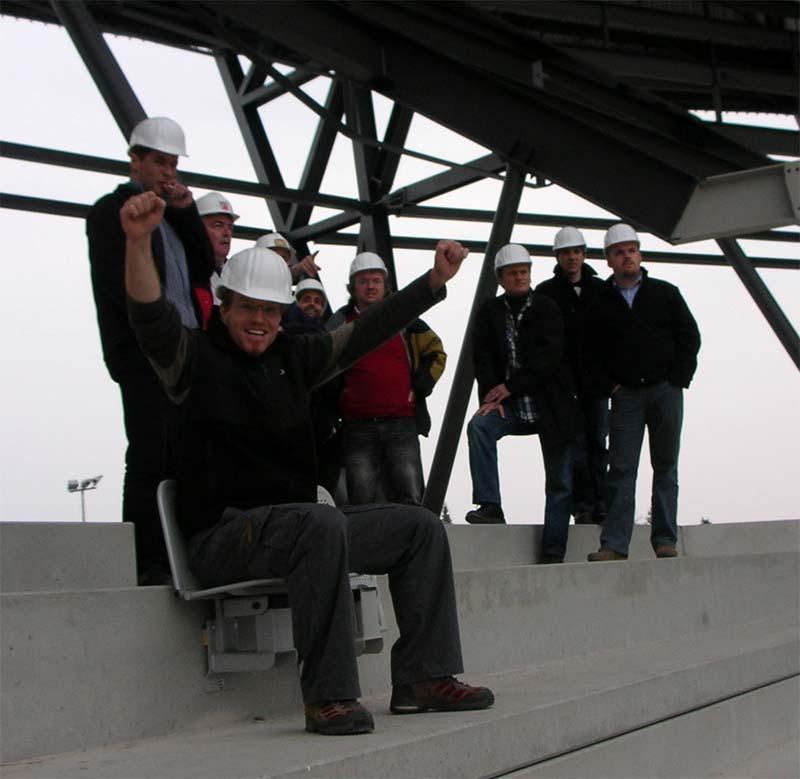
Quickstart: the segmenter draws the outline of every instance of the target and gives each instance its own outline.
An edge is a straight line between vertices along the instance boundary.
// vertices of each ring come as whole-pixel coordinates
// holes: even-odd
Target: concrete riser
[[[205,656],[199,633],[210,606],[178,602],[167,587],[2,595],[2,680],[3,762],[232,722],[255,715],[270,716],[301,709],[294,659],[288,655],[276,669],[267,673],[229,675],[225,692],[207,693]],[[750,623],[759,619],[789,625],[798,612],[798,557],[790,553],[720,558],[514,568],[457,573],[457,593],[467,673],[490,672],[667,639]],[[389,687],[388,645],[397,633],[392,619],[384,653],[360,658],[362,690],[367,697],[385,692]],[[383,584],[387,618],[392,614]]]
[[[800,775],[800,753],[797,748],[800,727],[798,702],[800,698],[800,679],[795,677],[734,697],[713,705],[635,731],[507,775],[509,779],[579,779],[590,776],[594,779],[613,779],[651,777],[655,779],[691,779],[716,776],[747,777],[785,777],[791,779]],[[781,752],[781,773],[763,773],[760,769],[764,753]],[[775,760],[764,761],[775,769]]]

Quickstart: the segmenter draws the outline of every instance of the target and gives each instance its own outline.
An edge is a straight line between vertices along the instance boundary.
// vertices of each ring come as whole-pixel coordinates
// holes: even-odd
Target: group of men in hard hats
[[[201,200],[202,213],[176,175],[178,157],[186,154],[183,132],[173,120],[152,117],[136,126],[130,142],[131,181],[96,203],[87,220],[92,277],[105,360],[122,390],[129,445],[126,459],[125,518],[135,522],[141,583],[155,582],[157,570],[141,568],[142,560],[156,567],[159,555],[141,542],[158,538],[151,505],[159,479],[163,477],[167,419],[176,445],[171,460],[178,491],[179,524],[186,537],[191,567],[206,586],[277,575],[286,578],[308,731],[331,735],[371,732],[374,718],[360,703],[348,572],[387,573],[400,634],[391,651],[391,711],[396,714],[483,709],[494,704],[489,688],[470,686],[454,677],[463,671],[450,549],[444,527],[435,515],[418,505],[388,504],[338,508],[317,503],[317,460],[311,402],[314,390],[389,343],[423,312],[446,297],[445,285],[456,273],[469,252],[455,241],[439,241],[431,269],[405,288],[385,298],[387,273],[362,285],[364,257],[357,261],[349,282],[355,304],[340,327],[297,337],[283,331],[283,316],[294,301],[309,320],[319,315],[321,284],[300,281],[296,297],[292,292],[292,268],[300,264],[306,272],[319,271],[311,256],[298,264],[286,240],[274,234],[225,260],[236,213],[217,192]],[[214,275],[218,275],[214,293],[219,304],[205,317],[196,291]],[[397,379],[396,349],[377,366]],[[410,378],[404,402],[413,406],[419,388]],[[140,435],[146,421],[154,435]],[[165,402],[177,413],[165,413]]]
[[[605,233],[604,250],[612,275],[603,283],[586,263],[586,242],[580,230],[567,226],[556,233],[553,248],[557,263],[552,278],[531,288],[531,257],[523,246],[512,244],[502,247],[495,257],[495,273],[504,294],[486,301],[477,315],[473,337],[473,355],[480,405],[467,427],[475,509],[467,513],[467,522],[485,524],[504,523],[498,475],[497,441],[507,435],[539,434],[545,469],[545,509],[541,560],[546,563],[564,562],[571,513],[577,523],[590,521],[602,525],[599,550],[587,556],[589,561],[626,560],[633,528],[635,487],[644,430],[648,431],[653,476],[651,506],[651,541],[656,557],[677,557],[677,467],[683,411],[683,389],[688,387],[696,370],[700,339],[698,327],[677,287],[649,277],[642,265],[639,237],[630,225],[615,224]]]
[[[400,634],[391,654],[393,714],[480,709],[493,705],[492,691],[457,681],[462,665],[450,551],[442,523],[420,504],[423,486],[417,435],[431,428],[424,402],[445,366],[442,342],[418,316],[444,298],[446,285],[469,253],[456,241],[439,241],[431,270],[390,297],[387,265],[371,251],[357,255],[349,271],[350,302],[323,323],[328,304],[313,254],[300,261],[286,238],[274,232],[227,259],[236,215],[228,199],[213,191],[196,202],[176,174],[178,157],[186,154],[183,131],[164,117],[143,120],[130,138],[131,180],[97,202],[87,218],[91,270],[104,356],[112,377],[120,384],[128,438],[123,513],[135,525],[140,582],[156,583],[162,563],[154,499],[157,484],[171,466],[178,483],[179,524],[187,537],[191,566],[205,586],[276,575],[287,578],[308,731],[334,735],[370,732],[373,716],[359,704],[348,572],[388,573]],[[605,233],[605,252],[613,276],[601,283],[585,264],[586,244],[577,229],[559,230],[554,245],[557,262],[554,278],[531,290],[531,257],[522,245],[508,244],[496,254],[495,269],[503,294],[485,302],[476,319],[473,351],[480,403],[468,427],[475,508],[466,518],[471,522],[504,522],[497,465],[497,441],[505,435],[539,434],[546,471],[544,561],[563,562],[570,514],[604,523],[600,549],[589,560],[625,559],[633,522],[633,493],[644,427],[648,427],[653,468],[652,539],[657,557],[676,555],[677,465],[683,394],[695,371],[699,338],[696,324],[676,287],[647,276],[635,231],[620,223]],[[344,460],[352,505],[341,509],[316,503],[318,468],[313,398],[319,387],[343,373]],[[375,507],[376,485],[383,480],[392,503]],[[605,490],[605,440],[611,398],[608,486]],[[575,468],[583,464],[585,490],[576,490]],[[178,443],[167,459],[167,441]]]

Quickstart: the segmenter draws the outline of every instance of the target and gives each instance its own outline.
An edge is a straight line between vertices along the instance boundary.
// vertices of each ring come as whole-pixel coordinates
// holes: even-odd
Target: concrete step
[[[136,582],[133,528],[127,523],[0,522],[0,592],[15,592],[132,587]],[[542,525],[471,526],[458,524],[447,527],[455,569],[462,570],[528,565],[540,561]],[[693,557],[800,551],[800,521],[776,521],[681,527],[679,546],[682,555]],[[584,562],[587,554],[598,548],[599,530],[596,526],[571,526],[566,558],[567,562]],[[653,556],[649,541],[649,526],[636,526],[629,558],[652,560]]]
[[[634,731],[647,724],[662,722],[799,674],[797,630],[784,628],[780,620],[764,620],[754,623],[708,631],[689,642],[682,637],[578,657],[558,659],[532,667],[469,678],[492,686],[498,696],[491,711],[394,717],[388,714],[386,695],[366,701],[376,715],[376,734],[350,738],[327,738],[303,733],[301,709],[282,717],[260,719],[260,714],[230,726],[128,743],[118,746],[5,765],[3,775],[9,779],[58,777],[92,779],[229,777],[298,779],[302,777],[467,777],[496,776]]]
[[[0,522],[0,592],[16,592],[130,587],[136,585],[136,574],[133,529],[132,524],[112,523]]]
[[[690,557],[727,556],[790,551],[800,552],[800,520],[684,526],[680,528],[679,549],[681,555]],[[467,569],[527,565],[540,562],[542,525],[500,525],[490,526],[455,524],[447,527],[455,569]],[[598,550],[600,527],[573,524],[569,529],[569,537],[566,562],[584,562],[588,553]],[[650,526],[636,525],[628,555],[630,560],[653,560],[654,556],[650,540]]]
[[[200,728],[222,726],[254,715],[275,716],[300,710],[300,701],[294,661],[289,654],[270,672],[207,677],[201,628],[210,613],[211,604],[178,602],[168,587],[3,594],[0,598],[2,645],[0,672],[3,760],[10,761]],[[679,639],[690,646],[709,631],[736,628],[767,619],[797,633],[800,556],[788,553],[719,558],[681,558],[668,560],[550,566],[524,566],[457,572],[456,584],[465,666],[469,675],[496,672],[572,657],[635,648],[638,644]],[[387,618],[386,651],[358,659],[364,696],[385,695],[389,685],[389,646],[398,635],[384,579],[381,586]]]
[[[798,703],[800,699],[800,677],[794,676],[721,701],[602,742],[504,775],[506,779],[579,779],[590,776],[594,779],[694,779],[701,777],[724,779],[796,779],[800,774],[800,727]]]

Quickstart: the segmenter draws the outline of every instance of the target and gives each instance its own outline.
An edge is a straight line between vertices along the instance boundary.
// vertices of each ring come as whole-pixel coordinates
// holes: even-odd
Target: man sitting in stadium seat
[[[125,278],[131,321],[144,351],[170,399],[181,408],[184,435],[177,467],[179,517],[194,571],[207,587],[248,578],[277,576],[287,578],[308,731],[333,735],[371,732],[372,715],[360,705],[348,571],[388,575],[400,635],[391,652],[392,694],[390,709],[395,714],[480,709],[491,706],[495,698],[488,688],[467,686],[452,676],[463,671],[450,551],[443,524],[430,512],[417,506],[361,506],[343,510],[315,503],[317,472],[308,399],[312,389],[377,346],[445,296],[444,284],[456,274],[468,251],[455,241],[439,241],[432,269],[398,293],[332,333],[294,337],[280,333],[281,310],[292,301],[289,270],[284,261],[268,249],[251,248],[232,256],[224,267],[219,290],[222,303],[205,332],[183,328],[173,306],[165,300],[152,257],[149,238],[162,219],[165,204],[154,192],[128,199],[119,215],[127,237]]]

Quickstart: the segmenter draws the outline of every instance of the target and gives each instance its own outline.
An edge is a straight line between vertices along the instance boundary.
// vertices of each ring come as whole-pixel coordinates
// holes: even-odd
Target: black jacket
[[[88,213],[86,222],[92,285],[104,359],[112,379],[118,382],[133,374],[151,370],[137,345],[133,331],[128,321],[124,280],[125,236],[121,226],[119,213],[126,200],[142,191],[136,184],[126,183],[98,200]],[[215,267],[213,250],[195,203],[184,209],[167,207],[165,217],[180,238],[185,250],[191,285],[208,285],[208,280]],[[159,231],[153,231],[152,252],[163,286],[165,273],[165,263],[163,243]],[[199,321],[203,321],[197,301],[193,300]]]
[[[688,388],[696,369],[700,340],[698,327],[678,288],[666,281],[650,278],[642,267],[642,282],[631,308],[614,284],[612,275],[604,284],[603,290],[586,313],[586,338],[584,355],[597,391],[607,395],[616,384],[631,387],[652,385],[665,380],[678,387]]]
[[[244,510],[272,504],[316,501],[317,467],[310,403],[311,391],[382,343],[445,295],[444,290],[432,295],[427,274],[333,333],[291,336],[280,334],[264,354],[254,358],[241,351],[231,340],[217,312],[212,317],[207,331],[182,328],[176,309],[163,298],[149,304],[129,302],[130,316],[139,340],[170,399],[181,408],[182,426],[176,466],[180,523],[187,537],[219,521],[226,506]]]
[[[473,333],[473,358],[480,402],[492,387],[504,383],[512,396],[529,395],[534,398],[538,415],[539,434],[553,442],[564,443],[572,437],[575,432],[577,400],[565,352],[563,319],[557,306],[549,297],[533,292],[531,306],[524,313],[518,329],[521,367],[510,377],[506,378],[508,351],[505,332],[506,322],[506,309],[503,295],[487,300],[478,312]]]
[[[555,266],[552,278],[542,282],[535,288],[535,292],[549,296],[557,303],[564,319],[565,335],[565,345],[576,389],[581,393],[588,393],[591,389],[592,383],[583,357],[584,349],[585,318],[586,310],[601,293],[604,288],[604,283],[590,266],[584,264],[581,269],[581,278],[578,284],[581,290],[580,295],[576,294],[573,285],[565,276],[559,264]]]

